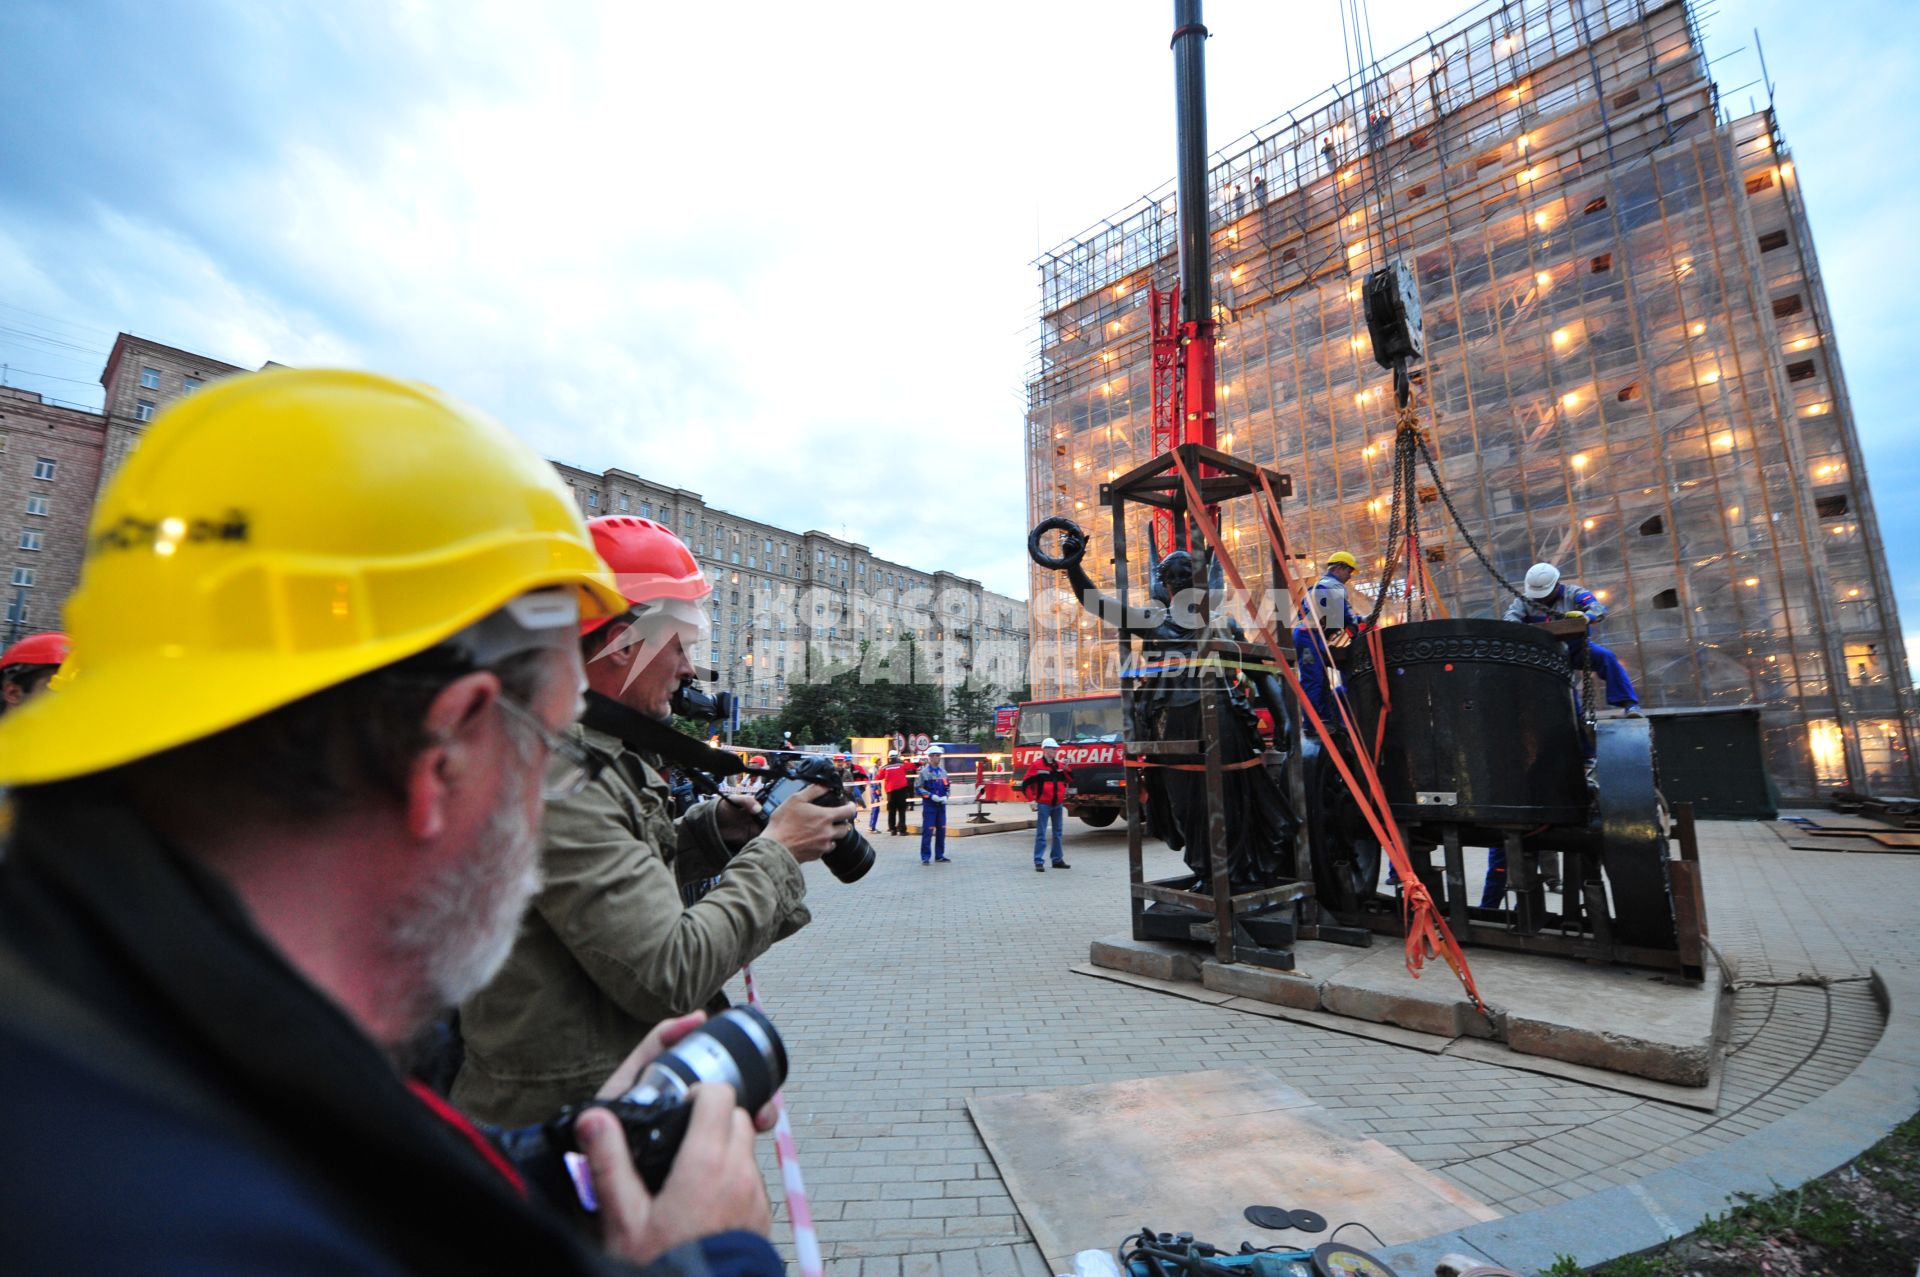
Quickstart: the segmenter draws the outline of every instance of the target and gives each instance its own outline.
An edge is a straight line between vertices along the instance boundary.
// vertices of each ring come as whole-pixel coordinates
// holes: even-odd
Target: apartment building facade
[[[789,530],[710,506],[698,493],[658,483],[619,468],[595,472],[555,462],[585,515],[634,514],[668,525],[691,547],[713,585],[709,661],[719,674],[719,685],[742,697],[743,716],[756,717],[778,712],[794,684],[857,669],[863,678],[985,685],[1010,693],[1027,682],[1028,626],[1026,602],[987,590],[979,582],[944,570],[927,571],[876,556],[866,545],[824,532]],[[909,636],[915,641],[917,670],[879,669]]]
[[[60,606],[77,582],[86,533],[106,449],[107,427],[100,414],[48,402],[39,394],[14,388],[0,388],[0,546],[6,553],[4,625],[0,625],[0,643],[9,644],[31,634],[60,629]]]
[[[1366,273],[1396,259],[1415,271],[1426,320],[1427,358],[1416,366],[1416,399],[1444,482],[1468,529],[1511,580],[1542,559],[1598,592],[1612,610],[1603,638],[1629,664],[1649,707],[1759,706],[1770,772],[1785,791],[1916,792],[1912,686],[1886,562],[1795,167],[1772,112],[1725,118],[1690,5],[1679,0],[1509,0],[1478,7],[1237,143],[1211,173],[1221,447],[1292,475],[1287,526],[1310,571],[1339,548],[1361,555],[1366,593],[1384,560],[1395,421],[1389,377],[1373,361],[1359,294]],[[1146,459],[1150,416],[1149,287],[1176,279],[1173,195],[1164,188],[1041,258],[1042,326],[1028,393],[1030,512],[1079,516],[1093,535],[1090,564],[1111,554],[1097,485]],[[1035,692],[1071,692],[1105,685],[1111,640],[1078,608],[1040,606],[1053,581],[1034,573]],[[1423,477],[1416,501],[1426,565],[1455,614],[1497,615],[1503,599]],[[1251,516],[1232,515],[1224,535],[1258,538]]]
[[[714,586],[710,663],[750,717],[778,712],[793,684],[859,667],[869,677],[900,681],[902,674],[948,686],[970,682],[1014,691],[1026,681],[1027,627],[1025,602],[988,591],[978,582],[944,571],[927,571],[877,557],[865,545],[819,531],[795,532],[711,507],[697,494],[617,469],[597,473],[554,461],[586,517],[630,512],[669,525],[694,550]],[[99,487],[136,446],[148,423],[171,402],[241,367],[122,332],[100,377],[106,395],[102,413],[49,404],[30,392],[0,388],[0,543],[13,549],[6,630],[18,636],[59,627],[59,608],[76,584],[87,526]],[[908,635],[917,641],[917,670],[874,668]]]

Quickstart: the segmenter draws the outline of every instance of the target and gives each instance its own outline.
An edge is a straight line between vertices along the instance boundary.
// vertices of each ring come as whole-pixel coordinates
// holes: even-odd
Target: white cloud
[[[949,568],[1025,594],[1024,374],[1038,300],[1030,259],[1172,175],[1171,5],[1155,0],[1119,4],[916,6],[858,0],[830,11],[768,1],[719,6],[461,4],[360,2],[311,10],[245,6],[141,33],[178,49],[82,44],[103,63],[55,86],[72,100],[40,103],[33,140],[41,154],[0,154],[6,171],[50,167],[70,145],[104,172],[78,215],[0,191],[0,294],[16,307],[83,327],[100,349],[120,327],[238,362],[356,362],[431,380],[494,411],[548,455],[595,467],[616,465],[701,491],[713,503],[776,523],[841,531],[916,566]],[[1216,0],[1208,6],[1210,115],[1216,145],[1281,113],[1345,72],[1336,7]],[[1914,250],[1887,233],[1903,205],[1876,176],[1812,189],[1838,318],[1851,342],[1877,319],[1862,261],[1913,265]],[[1880,144],[1808,91],[1786,119],[1812,185],[1825,157]],[[1795,72],[1797,9],[1734,2],[1717,21],[1732,33],[1756,18],[1782,33],[1774,74]],[[1382,0],[1372,17],[1383,54],[1436,20],[1431,6]],[[1863,404],[1895,403],[1883,347],[1867,339],[1847,368]],[[99,82],[142,84],[151,119],[84,120]],[[1882,21],[1885,92],[1910,79],[1913,39]],[[45,344],[20,348],[57,376],[96,376],[99,361]],[[1851,226],[1879,226],[1887,259],[1852,248]],[[1915,473],[1890,445],[1874,455],[1876,478]],[[169,60],[199,79],[182,84],[149,68]]]

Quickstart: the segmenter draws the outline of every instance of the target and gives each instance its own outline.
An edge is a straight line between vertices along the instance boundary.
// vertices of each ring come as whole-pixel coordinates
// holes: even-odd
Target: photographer
[[[559,1215],[530,1200],[523,1180],[464,1117],[404,1079],[394,1063],[435,1016],[485,983],[504,955],[536,883],[542,770],[553,790],[584,780],[562,732],[579,708],[578,620],[624,607],[556,473],[497,425],[423,387],[360,373],[280,370],[215,382],[164,413],[100,496],[79,586],[66,611],[84,673],[0,721],[0,783],[11,787],[17,817],[0,865],[0,1246],[8,1273],[603,1274],[616,1268]],[[722,1086],[705,1091],[657,1198],[644,1189],[620,1123],[597,1111],[570,1128],[592,1166],[605,1250],[662,1276],[779,1274],[747,1116]],[[693,1026],[676,1023],[642,1046],[608,1082],[617,1089],[653,1051]],[[423,512],[418,492],[459,494]]]
[[[548,803],[541,861],[545,881],[496,980],[462,1007],[461,1026],[466,1056],[451,1093],[462,1109],[504,1127],[535,1122],[588,1095],[656,1022],[710,1005],[742,966],[809,922],[801,863],[819,858],[851,824],[854,806],[816,807],[817,787],[779,806],[765,826],[755,801],[732,797],[700,803],[675,822],[657,759],[634,745],[642,719],[668,723],[674,694],[695,672],[688,649],[704,636],[707,583],[688,548],[668,529],[647,519],[608,515],[588,523],[594,542],[631,606],[611,622],[588,622],[580,641],[589,685],[587,712],[571,736],[596,762],[596,773],[580,791]],[[721,880],[689,906],[680,886],[718,875]]]

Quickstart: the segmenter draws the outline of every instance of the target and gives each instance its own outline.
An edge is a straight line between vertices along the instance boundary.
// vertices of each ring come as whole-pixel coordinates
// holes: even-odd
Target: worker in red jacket
[[[904,836],[907,832],[908,805],[912,795],[912,782],[910,770],[902,761],[898,751],[889,753],[887,764],[881,773],[883,790],[886,796],[889,835]]]
[[[1063,859],[1062,836],[1065,807],[1071,783],[1070,770],[1058,760],[1058,743],[1052,736],[1043,740],[1041,758],[1030,764],[1019,785],[1033,804],[1037,815],[1034,845],[1034,866],[1037,872],[1044,872],[1047,831],[1051,822],[1052,837],[1051,856],[1053,868],[1066,869],[1072,867]]]

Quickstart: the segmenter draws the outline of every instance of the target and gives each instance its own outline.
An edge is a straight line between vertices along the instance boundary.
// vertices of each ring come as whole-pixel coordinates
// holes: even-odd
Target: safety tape
[[[823,1277],[824,1267],[817,1233],[795,1148],[783,1092],[775,1092],[772,1102],[776,1115],[774,1137],[777,1159],[782,1173],[783,1187],[794,1238],[796,1259],[802,1277]],[[747,964],[742,969],[749,1005],[764,1014],[764,1007],[757,993],[751,965]]]

